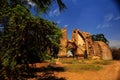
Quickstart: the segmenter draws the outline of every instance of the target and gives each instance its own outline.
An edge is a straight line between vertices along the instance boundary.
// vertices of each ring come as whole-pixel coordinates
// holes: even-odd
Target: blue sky
[[[46,14],[43,15],[44,18],[55,22],[59,24],[57,25],[61,28],[62,28],[66,27],[68,32],[68,37],[70,40],[71,36],[71,33],[73,29],[80,29],[81,31],[90,32],[92,34],[96,34],[103,33],[105,36],[110,42],[110,46],[115,47],[116,47],[120,48],[120,13],[117,6],[116,5],[113,1],[114,0],[63,0],[67,7],[68,8],[61,12],[59,12],[59,10],[56,3],[55,4],[51,6],[51,10]]]

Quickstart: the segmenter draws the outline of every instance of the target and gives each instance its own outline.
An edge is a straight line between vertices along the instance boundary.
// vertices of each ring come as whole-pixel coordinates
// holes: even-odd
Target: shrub
[[[120,47],[119,49],[115,48],[110,49],[112,50],[112,55],[114,60],[120,60]]]

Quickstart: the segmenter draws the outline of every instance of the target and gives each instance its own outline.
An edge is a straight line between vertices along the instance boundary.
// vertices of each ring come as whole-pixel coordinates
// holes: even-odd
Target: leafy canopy
[[[93,41],[102,41],[107,44],[109,44],[109,41],[105,38],[104,34],[96,34],[95,36],[95,34],[91,36]]]
[[[51,22],[47,20],[45,20],[39,17],[34,17],[25,6],[22,5],[21,0],[10,0],[8,1],[13,1],[12,3],[7,1],[8,0],[0,0],[0,3],[3,5],[0,5],[0,23],[3,24],[3,30],[4,31],[0,32],[0,78],[1,80],[8,79],[6,80],[13,79],[20,79],[23,77],[20,75],[26,71],[29,72],[29,68],[28,64],[36,60],[36,61],[40,61],[44,59],[45,55],[48,51],[48,49],[59,47],[59,38],[61,35],[60,29],[57,26],[54,22]],[[23,68],[22,70],[20,69],[19,64],[22,64]],[[12,73],[9,73],[10,72]]]

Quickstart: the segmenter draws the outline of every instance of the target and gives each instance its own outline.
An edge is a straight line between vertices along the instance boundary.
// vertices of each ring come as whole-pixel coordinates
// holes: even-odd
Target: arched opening
[[[68,41],[66,49],[67,49],[67,57],[73,57],[74,59],[76,51],[77,47],[75,43],[71,41]]]

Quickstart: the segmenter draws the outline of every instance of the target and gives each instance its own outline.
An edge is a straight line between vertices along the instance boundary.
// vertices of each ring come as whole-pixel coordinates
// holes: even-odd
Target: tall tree
[[[22,76],[20,76],[23,71],[29,71],[29,67],[28,65],[30,62],[38,57],[38,59],[42,60],[44,56],[44,55],[47,51],[47,48],[51,47],[52,48],[53,48],[60,45],[58,45],[60,34],[61,34],[60,30],[55,23],[49,21],[44,19],[32,16],[28,9],[21,4],[21,2],[22,0],[10,0],[13,1],[12,3],[7,1],[11,1],[9,0],[0,0],[0,4],[1,3],[4,5],[0,5],[0,10],[1,22],[4,26],[4,30],[0,36],[0,78],[1,80],[8,79],[6,80],[15,79],[21,79]],[[21,70],[19,67],[18,61],[25,67]],[[36,56],[35,58],[32,56]]]

